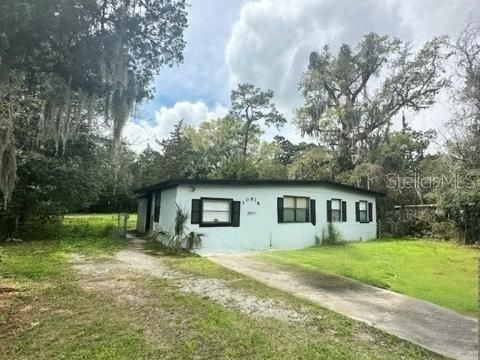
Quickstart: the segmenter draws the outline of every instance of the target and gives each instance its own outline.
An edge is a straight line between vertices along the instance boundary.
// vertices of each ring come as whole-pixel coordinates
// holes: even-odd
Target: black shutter
[[[346,201],[342,201],[342,222],[346,222],[347,220],[347,208]]]
[[[191,214],[191,224],[200,224],[201,218],[201,200],[197,199],[192,199]]]
[[[232,226],[235,227],[239,227],[240,225],[240,201],[233,201],[232,206]]]
[[[373,221],[373,203],[369,202],[368,205],[368,221],[371,222]]]
[[[283,204],[284,200],[283,197],[279,197],[278,199],[277,197],[277,217],[278,223],[283,223]]]
[[[148,196],[147,204],[146,219],[146,226],[145,230],[148,234],[152,228],[152,223],[151,225],[152,216],[151,218],[152,212],[152,193],[149,193]]]
[[[154,221],[158,223],[160,219],[160,213],[161,197],[161,193],[162,192],[158,191],[155,196],[155,204],[154,217]]]
[[[359,202],[356,202],[355,205],[356,221],[356,222],[360,222],[360,211]]]
[[[314,199],[311,199],[310,202],[310,220],[313,225],[316,225],[316,203]]]
[[[332,222],[332,207],[331,200],[327,200],[327,222]]]
[[[308,204],[309,206],[309,199],[307,199],[307,205],[306,218],[306,222],[310,222],[310,210]]]

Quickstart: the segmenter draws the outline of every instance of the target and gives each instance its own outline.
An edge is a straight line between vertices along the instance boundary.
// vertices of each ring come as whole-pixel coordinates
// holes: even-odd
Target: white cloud
[[[156,141],[167,137],[177,123],[182,119],[186,125],[197,126],[203,121],[213,119],[224,116],[228,113],[228,109],[224,106],[220,104],[216,104],[213,108],[209,108],[204,102],[200,101],[195,102],[181,101],[176,103],[171,107],[161,107],[155,113],[155,121],[152,123],[146,121],[134,122],[132,121],[127,124],[124,130],[124,136],[131,145],[132,149],[137,152],[141,152],[148,144],[155,148]]]
[[[225,57],[229,70],[229,77],[231,88],[242,82],[249,82],[264,88],[269,88],[275,91],[275,102],[287,118],[293,118],[293,108],[301,104],[301,99],[298,93],[297,87],[301,74],[307,68],[310,51],[319,50],[327,43],[334,49],[344,43],[355,45],[365,33],[372,32],[385,33],[418,44],[443,33],[454,37],[462,27],[470,14],[474,17],[480,17],[480,7],[477,0],[442,1],[438,0],[366,0],[362,1],[354,0],[345,1],[331,0],[260,0],[246,3],[241,9],[239,17],[235,23],[225,51]],[[419,128],[441,127],[441,123],[448,115],[440,121],[438,116],[441,111],[434,110],[420,114],[415,119]],[[293,139],[298,139],[293,126],[289,125],[281,133]]]

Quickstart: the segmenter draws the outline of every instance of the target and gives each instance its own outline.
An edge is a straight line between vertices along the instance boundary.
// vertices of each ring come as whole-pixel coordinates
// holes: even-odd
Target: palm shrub
[[[182,210],[176,203],[176,214],[173,232],[170,232],[165,230],[161,230],[157,232],[157,238],[166,246],[172,249],[179,254],[183,250],[191,250],[194,248],[201,246],[202,240],[204,234],[191,231],[192,232],[187,232],[187,224],[189,217],[186,211]]]

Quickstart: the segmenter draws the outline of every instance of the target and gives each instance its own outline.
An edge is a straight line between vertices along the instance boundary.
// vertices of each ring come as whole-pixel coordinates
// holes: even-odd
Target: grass
[[[435,303],[452,309],[464,314],[476,315],[477,311],[478,277],[478,250],[453,244],[434,241],[406,239],[400,240],[387,239],[330,246],[323,246],[299,250],[267,252],[259,256],[263,259],[295,269],[305,271],[333,273],[356,279],[365,283],[399,292],[414,297]]]
[[[77,252],[87,254],[100,263],[107,261],[114,252],[127,246],[126,242],[106,231],[115,220],[108,216],[83,216],[67,218],[63,236],[58,239],[2,245],[4,257],[0,265],[0,284],[22,290],[7,297],[0,292],[0,359],[50,359],[54,358],[85,359],[270,359],[286,358],[307,359],[378,359],[397,358],[420,359],[440,357],[419,347],[280,291],[276,290],[226,269],[198,256],[172,256],[158,255],[170,266],[195,278],[221,279],[230,287],[259,297],[281,301],[294,309],[304,309],[317,319],[308,326],[267,318],[247,315],[237,310],[224,307],[207,298],[179,291],[175,283],[165,279],[132,274],[125,278],[120,273],[115,283],[129,283],[128,295],[142,296],[143,301],[136,305],[120,301],[112,291],[86,291],[81,285],[79,275],[69,262],[70,253]],[[148,245],[162,255],[164,249]]]

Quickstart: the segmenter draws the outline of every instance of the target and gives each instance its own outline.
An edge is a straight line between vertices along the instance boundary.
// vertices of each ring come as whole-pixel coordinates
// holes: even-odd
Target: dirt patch
[[[9,309],[11,305],[11,304],[15,298],[21,292],[25,290],[25,289],[17,287],[12,286],[0,285],[0,315],[4,316],[4,315]]]
[[[250,315],[269,317],[284,321],[301,323],[305,323],[313,320],[311,316],[304,312],[289,307],[284,303],[280,301],[271,299],[263,299],[253,295],[229,287],[227,281],[220,279],[209,278],[209,279],[193,277],[172,269],[160,259],[145,254],[139,251],[123,250],[116,254],[116,259],[128,265],[133,269],[142,271],[152,276],[166,278],[172,280],[178,287],[181,292],[188,293],[193,293],[207,299],[209,299],[226,307],[233,308]]]
[[[178,283],[181,292],[194,293],[201,296],[206,299],[209,299],[226,307],[232,307],[237,309],[244,313],[255,316],[269,317],[284,321],[292,322],[305,323],[312,320],[310,316],[304,313],[288,308],[286,304],[277,300],[269,299],[264,299],[236,290],[230,289],[227,282],[219,279],[181,279]]]
[[[79,284],[84,290],[101,295],[114,303],[127,307],[128,311],[124,313],[124,318],[130,321],[133,326],[139,328],[150,342],[157,345],[173,341],[173,337],[182,338],[188,334],[179,334],[175,325],[178,319],[172,319],[172,314],[158,306],[155,295],[144,283],[142,274],[134,272],[127,266],[121,262],[112,259],[104,260],[92,259],[76,254],[72,260],[74,269],[79,273]]]
[[[145,289],[136,285],[136,281],[139,280],[140,276],[131,272],[122,264],[108,260],[100,261],[77,255],[74,256],[73,267],[77,270],[80,276],[79,279],[80,284],[85,290],[105,294],[116,301],[125,302],[132,305],[144,305],[149,295],[145,293]]]
[[[160,258],[148,255],[136,249],[118,251],[114,259],[103,261],[94,260],[77,254],[73,257],[74,268],[81,274],[80,283],[85,290],[106,293],[119,301],[137,306],[144,305],[151,296],[147,288],[138,285],[139,273],[159,278],[167,279],[170,283],[177,287],[180,292],[196,294],[203,298],[208,299],[225,307],[235,309],[252,316],[268,317],[283,321],[306,324],[315,319],[302,309],[294,309],[281,301],[260,297],[229,287],[227,281],[220,279],[195,277],[171,268]]]

